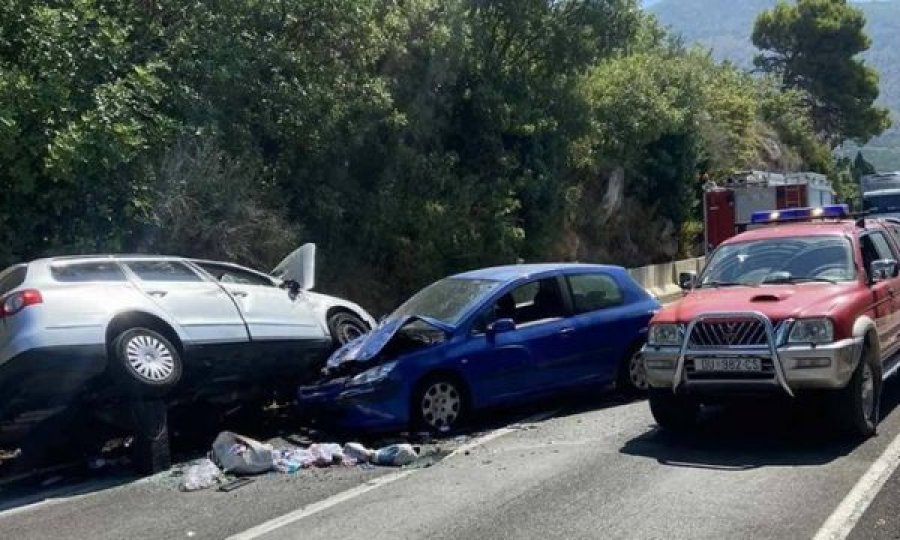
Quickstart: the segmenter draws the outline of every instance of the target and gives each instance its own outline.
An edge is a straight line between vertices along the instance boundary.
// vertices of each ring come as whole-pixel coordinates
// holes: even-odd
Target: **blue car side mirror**
[[[487,333],[492,336],[498,334],[512,331],[516,329],[516,324],[512,319],[506,318],[502,318],[504,319],[499,319],[489,325],[487,329]]]

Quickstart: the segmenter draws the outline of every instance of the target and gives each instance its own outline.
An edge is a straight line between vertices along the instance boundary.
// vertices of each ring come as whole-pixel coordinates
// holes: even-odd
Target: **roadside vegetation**
[[[701,185],[737,168],[811,170],[830,174],[846,199],[853,196],[852,174],[866,163],[835,162],[831,147],[846,138],[864,142],[888,125],[879,110],[864,128],[823,129],[817,96],[808,87],[785,80],[787,64],[768,62],[770,76],[758,76],[684,45],[632,0],[210,0],[5,0],[0,11],[0,266],[48,254],[118,251],[147,251],[226,259],[268,269],[301,241],[319,244],[321,287],[358,300],[377,313],[439,276],[478,266],[538,260],[578,260],[640,265],[692,254],[699,229]],[[844,4],[843,0],[801,0],[810,4]],[[840,99],[853,101],[855,88],[845,88]],[[835,20],[856,16],[851,8]]]

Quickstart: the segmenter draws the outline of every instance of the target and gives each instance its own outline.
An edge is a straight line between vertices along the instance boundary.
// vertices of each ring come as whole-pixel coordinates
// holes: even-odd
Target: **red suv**
[[[894,356],[900,346],[900,278],[898,272],[900,245],[896,223],[873,219],[849,220],[846,205],[754,213],[756,228],[726,241],[712,253],[701,275],[683,274],[680,283],[687,292],[682,299],[661,309],[652,320],[643,357],[650,389],[650,409],[661,428],[682,429],[695,424],[702,404],[751,395],[788,395],[819,392],[840,425],[853,434],[870,437],[876,430],[882,381],[900,365]]]

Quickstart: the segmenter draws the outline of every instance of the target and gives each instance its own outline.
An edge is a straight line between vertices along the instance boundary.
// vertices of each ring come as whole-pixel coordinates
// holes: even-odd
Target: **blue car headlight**
[[[352,386],[376,383],[385,379],[397,365],[398,361],[393,361],[369,369],[352,377],[347,383],[348,386]]]

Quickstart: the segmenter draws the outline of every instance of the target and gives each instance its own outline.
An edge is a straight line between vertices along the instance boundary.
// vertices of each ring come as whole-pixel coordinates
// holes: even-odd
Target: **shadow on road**
[[[288,407],[266,411],[241,410],[227,411],[215,408],[192,407],[171,409],[169,419],[173,461],[177,470],[184,464],[207,454],[217,433],[222,430],[229,430],[261,440],[280,440],[290,444],[304,446],[317,442],[338,442],[357,441],[374,448],[398,442],[409,442],[429,447],[429,457],[435,462],[446,456],[453,448],[487,432],[517,424],[534,417],[567,416],[631,403],[633,399],[605,389],[592,389],[534,401],[523,405],[481,411],[459,429],[452,432],[436,434],[406,433],[371,434],[330,432],[326,427],[302,424]],[[84,427],[73,418],[64,417],[49,425],[49,431],[64,439],[70,452],[54,453],[40,469],[21,478],[0,474],[0,512],[42,502],[49,502],[107,489],[134,481],[138,478],[128,464],[126,448],[118,448],[111,454],[98,455],[80,451],[74,440],[84,435]],[[88,462],[102,456],[108,463],[120,463],[98,469],[89,468]],[[65,436],[59,430],[64,424],[67,428]]]
[[[862,442],[835,434],[822,409],[811,404],[798,405],[788,401],[760,401],[725,407],[705,407],[699,427],[693,432],[680,434],[668,432],[655,428],[628,441],[620,450],[624,454],[654,458],[662,465],[729,470],[744,470],[767,466],[812,466],[825,464],[850,453]],[[881,407],[881,418],[887,417],[900,403],[900,381],[890,381],[885,384]]]

